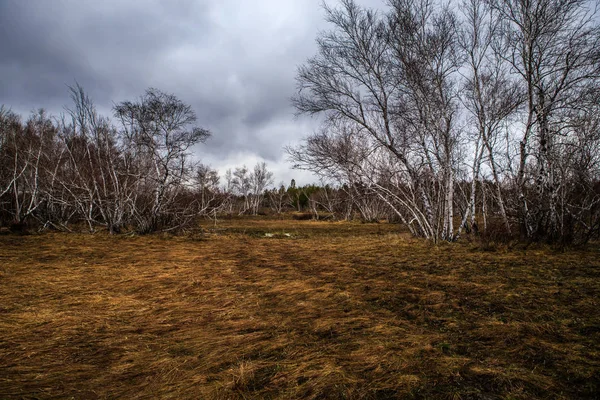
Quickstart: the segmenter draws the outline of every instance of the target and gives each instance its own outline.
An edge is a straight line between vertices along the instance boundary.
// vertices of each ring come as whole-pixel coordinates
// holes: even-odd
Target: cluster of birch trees
[[[196,116],[192,109],[173,95],[149,88],[137,101],[125,101],[115,105],[113,119],[101,116],[81,86],[70,87],[71,101],[66,114],[59,118],[52,117],[42,110],[33,114],[23,123],[19,115],[4,107],[0,108],[0,224],[15,229],[34,227],[70,230],[83,224],[92,232],[103,228],[114,234],[124,230],[145,233],[180,229],[189,226],[198,216],[215,215],[220,212],[257,213],[266,193],[265,189],[272,183],[272,173],[268,171],[265,163],[258,163],[252,171],[244,166],[227,172],[227,187],[222,189],[217,171],[191,159],[192,147],[210,138],[210,131],[195,126]]]
[[[225,215],[281,214],[287,211],[302,212],[298,217],[344,219],[360,218],[369,221],[391,217],[389,206],[360,185],[296,187],[294,180],[287,189],[283,184],[273,188],[273,174],[264,162],[259,162],[252,168],[242,166],[227,170],[221,178],[216,170],[193,159],[192,147],[207,140],[211,136],[207,130],[195,126],[196,117],[192,109],[173,95],[151,88],[136,101],[126,101],[114,105],[112,118],[100,115],[93,102],[80,85],[70,87],[71,103],[63,116],[56,118],[41,110],[32,114],[24,123],[20,116],[6,108],[0,108],[0,227],[7,226],[14,230],[37,229],[79,230],[83,227],[91,232],[106,230],[113,234],[125,231],[143,233],[178,230],[190,227],[200,217],[216,218]]]
[[[0,109],[0,215],[3,222],[11,224],[14,228],[34,223],[41,226],[68,229],[70,224],[85,222],[91,232],[104,225],[111,233],[118,233],[126,226],[143,233],[180,227],[198,211],[198,201],[184,198],[190,194],[186,187],[193,172],[193,165],[188,158],[191,146],[206,140],[210,135],[209,131],[194,126],[196,117],[192,109],[174,96],[151,88],[138,101],[118,103],[114,108],[114,120],[100,115],[91,100],[80,86],[70,87],[72,103],[61,118],[53,118],[41,110],[22,124],[20,116],[5,108]]]
[[[447,4],[429,0],[389,0],[385,12],[365,8],[350,0],[344,0],[336,7],[324,6],[330,29],[317,37],[318,53],[298,68],[298,91],[292,100],[299,114],[324,115],[322,128],[288,152],[295,165],[342,184],[364,188],[388,205],[393,212],[416,235],[436,240],[455,240],[465,231],[480,231],[494,226],[508,236],[518,235],[529,240],[584,241],[600,235],[600,29],[593,3],[586,0],[460,0]]]

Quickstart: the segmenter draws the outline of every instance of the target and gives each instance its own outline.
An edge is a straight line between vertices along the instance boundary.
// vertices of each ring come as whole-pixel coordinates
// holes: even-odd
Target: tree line
[[[112,117],[101,116],[81,85],[70,87],[71,104],[58,119],[41,110],[25,120],[5,107],[0,108],[0,224],[17,229],[28,226],[66,230],[83,223],[89,230],[152,232],[185,229],[199,217],[297,210],[313,218],[388,220],[402,222],[415,235],[434,240],[455,240],[465,233],[501,232],[507,238],[581,243],[600,236],[600,26],[590,2],[582,0],[470,0],[444,4],[428,0],[389,0],[387,10],[377,11],[362,7],[352,0],[341,0],[337,7],[324,6],[330,29],[317,35],[318,52],[297,69],[298,90],[292,101],[299,114],[321,114],[325,123],[298,146],[285,149],[295,167],[314,172],[329,184],[273,187],[273,176],[264,163],[234,168],[220,177],[217,171],[194,160],[190,151],[210,138],[210,131],[197,126],[194,110],[173,95],[149,88],[139,99],[115,104]]]
[[[174,96],[155,89],[149,89],[136,101],[125,101],[115,105],[113,119],[99,115],[93,102],[79,84],[69,88],[72,102],[60,119],[50,116],[43,110],[33,114],[23,123],[20,116],[4,107],[0,108],[0,223],[20,230],[28,226],[66,230],[83,222],[92,233],[103,226],[111,233],[120,233],[124,228],[141,233],[182,229],[188,226],[199,216],[221,209],[238,194],[246,200],[241,214],[251,209],[256,214],[267,185],[271,183],[272,173],[267,170],[265,163],[258,163],[252,172],[243,167],[228,172],[228,192],[220,190],[218,172],[191,159],[191,148],[211,137],[208,130],[195,126],[196,116],[192,108]]]
[[[183,225],[198,206],[195,201],[183,200],[188,194],[185,189],[192,172],[189,150],[194,145],[205,141],[211,135],[207,130],[194,126],[196,116],[191,108],[172,95],[150,88],[137,102],[123,101],[114,107],[114,120],[99,114],[92,101],[80,85],[70,88],[72,103],[67,109],[67,113],[59,118],[53,118],[42,110],[33,114],[23,124],[19,115],[3,107],[0,111],[0,213],[3,223],[15,227],[34,224],[66,230],[71,222],[85,222],[91,232],[102,224],[112,233],[118,233],[126,224],[141,232],[149,232]]]
[[[592,3],[584,0],[463,0],[447,4],[430,0],[389,0],[387,10],[378,11],[360,6],[354,0],[342,0],[337,7],[324,6],[330,29],[317,35],[318,52],[297,69],[298,90],[292,101],[299,114],[322,115],[325,121],[320,130],[308,137],[301,145],[286,149],[296,167],[309,170],[341,185],[359,186],[382,201],[416,235],[435,240],[455,240],[465,232],[479,232],[493,225],[507,237],[554,242],[586,241],[600,236],[600,29]]]
[[[112,234],[123,232],[150,233],[160,231],[175,231],[193,227],[198,218],[215,218],[225,215],[281,214],[287,211],[301,212],[300,218],[364,219],[372,220],[390,217],[388,209],[381,201],[356,186],[309,185],[298,188],[293,180],[287,188],[281,182],[278,187],[273,187],[273,174],[262,161],[251,168],[242,166],[227,170],[222,177],[215,169],[192,159],[192,147],[204,143],[211,135],[207,129],[197,127],[195,112],[175,96],[151,88],[135,101],[124,101],[114,106],[112,118],[100,115],[91,99],[79,84],[69,87],[71,102],[63,116],[53,117],[42,109],[32,114],[25,120],[8,108],[0,107],[0,226],[6,226],[13,230],[38,229],[70,230],[83,228],[91,232],[106,230]]]

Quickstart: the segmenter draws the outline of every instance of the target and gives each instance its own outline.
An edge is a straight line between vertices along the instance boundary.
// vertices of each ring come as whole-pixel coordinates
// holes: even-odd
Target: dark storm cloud
[[[136,99],[150,86],[175,94],[195,109],[199,124],[214,132],[211,141],[198,148],[198,156],[220,169],[243,163],[250,164],[259,160],[266,160],[278,174],[278,179],[287,179],[292,173],[286,170],[282,147],[297,140],[314,130],[316,123],[305,119],[295,121],[289,100],[295,89],[294,79],[297,66],[315,53],[315,38],[318,30],[325,28],[320,0],[268,1],[251,2],[240,0],[99,1],[65,0],[0,0],[0,102],[22,113],[41,107],[58,114],[68,102],[67,85],[79,82],[93,98],[101,112],[109,113],[113,102]]]
[[[12,99],[12,105],[21,107],[29,104],[33,107],[44,106],[53,109],[66,98],[66,85],[78,81],[92,94],[98,104],[109,106],[114,95],[129,94],[143,89],[148,81],[160,83],[158,79],[153,79],[155,66],[169,49],[186,40],[193,31],[184,23],[177,23],[183,16],[195,14],[195,18],[200,25],[206,26],[208,20],[202,20],[202,11],[194,13],[190,2],[171,2],[162,4],[148,1],[138,2],[122,2],[58,1],[9,1],[0,2],[0,28],[4,39],[0,43],[0,71],[6,79],[0,92],[0,98],[7,103]]]

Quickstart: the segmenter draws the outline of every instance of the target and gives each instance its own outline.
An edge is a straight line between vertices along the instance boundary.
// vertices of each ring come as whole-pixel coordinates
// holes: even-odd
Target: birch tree
[[[143,186],[144,196],[141,196],[133,211],[141,232],[150,232],[158,230],[169,224],[170,220],[179,215],[189,215],[187,209],[177,209],[177,199],[185,186],[191,179],[192,164],[189,158],[189,151],[192,146],[206,141],[211,135],[208,130],[194,126],[196,116],[192,108],[173,95],[162,92],[156,89],[150,89],[136,102],[127,101],[117,104],[114,109],[116,117],[120,120],[128,145],[134,149],[137,158],[144,164],[140,182]]]
[[[600,31],[589,2],[582,0],[498,0],[491,3],[503,24],[502,36],[507,50],[504,54],[504,59],[520,78],[525,94],[525,118],[519,140],[518,155],[519,162],[516,171],[516,184],[518,191],[523,234],[529,237],[546,237],[554,241],[560,234],[560,210],[558,201],[562,183],[557,177],[557,160],[562,155],[570,153],[570,149],[564,147],[564,138],[573,133],[563,117],[569,110],[580,108],[582,95],[591,87],[597,90],[600,73]]]
[[[319,48],[318,55],[308,60],[298,71],[298,95],[292,100],[299,113],[326,115],[331,127],[339,128],[338,120],[347,125],[340,130],[331,131],[332,135],[343,134],[362,135],[368,147],[395,170],[396,188],[408,188],[398,193],[383,185],[377,174],[361,174],[396,211],[404,221],[412,221],[416,225],[415,232],[428,238],[453,240],[455,233],[453,222],[454,169],[457,141],[459,132],[456,128],[456,86],[452,76],[457,70],[455,16],[448,8],[436,10],[431,3],[412,1],[391,1],[391,11],[384,15],[360,7],[352,0],[343,0],[340,8],[325,7],[326,19],[332,26],[332,30],[319,36],[317,41]]]
[[[273,173],[268,170],[265,162],[260,162],[256,164],[250,177],[250,182],[252,194],[251,207],[253,215],[257,215],[260,207],[264,198],[264,193],[267,187],[273,183]]]
[[[503,192],[501,172],[502,162],[498,157],[502,128],[506,126],[510,117],[516,113],[524,98],[524,92],[515,80],[510,78],[507,66],[503,61],[501,55],[505,49],[500,45],[501,21],[488,4],[474,0],[466,0],[461,3],[464,24],[460,38],[460,45],[465,57],[466,72],[464,77],[462,102],[470,117],[470,124],[474,129],[474,141],[470,141],[474,152],[472,170],[470,204],[471,225],[475,225],[476,184],[479,178],[484,153],[495,184],[499,213],[507,233],[512,234]]]

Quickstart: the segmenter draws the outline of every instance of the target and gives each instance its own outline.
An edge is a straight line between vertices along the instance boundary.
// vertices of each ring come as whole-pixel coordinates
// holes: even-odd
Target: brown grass
[[[600,252],[597,247],[562,253],[542,248],[483,252],[470,243],[434,246],[406,235],[393,225],[246,219],[203,223],[204,233],[186,237],[53,234],[24,236],[0,235],[0,399],[66,398],[204,398],[208,399],[297,398],[348,398],[352,399],[419,398],[469,399],[598,398],[600,377]]]

